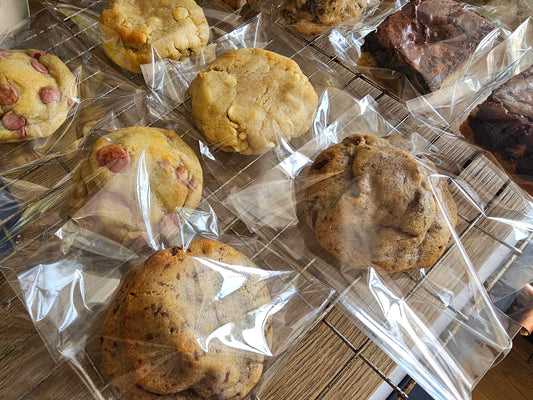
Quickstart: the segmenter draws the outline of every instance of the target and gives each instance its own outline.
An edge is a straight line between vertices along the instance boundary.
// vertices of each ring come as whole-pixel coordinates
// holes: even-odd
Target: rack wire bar
[[[333,303],[324,317],[310,335],[302,340],[299,346],[292,354],[279,362],[280,374],[291,375],[294,360],[309,359],[314,338],[318,338],[321,343],[334,343],[332,349],[323,347],[318,350],[323,352],[323,361],[335,354],[339,363],[324,361],[330,367],[327,374],[320,376],[313,382],[307,382],[303,393],[310,394],[309,399],[324,400],[339,398],[339,393],[344,393],[345,398],[361,399],[370,397],[380,385],[387,385],[391,392],[389,397],[407,400],[414,381],[407,378],[396,384],[388,377],[396,366],[374,343],[338,312]],[[344,88],[358,98],[371,93],[379,105],[392,105],[396,121],[395,126],[399,128],[420,128],[411,119],[404,104],[394,95],[343,63],[339,58],[322,46],[320,36],[309,40],[288,30],[286,35],[292,35],[304,48],[312,51],[338,72],[344,79]],[[492,251],[501,246],[508,250],[506,254],[483,283],[489,292],[530,242],[532,235],[519,241],[509,242],[509,232],[493,231],[486,215],[480,212],[474,213],[470,208],[460,208],[460,223],[458,227],[460,237],[467,245],[470,238],[490,239]],[[54,44],[54,49],[72,39],[78,40],[85,45],[85,50],[67,60],[67,64],[78,62],[88,54],[105,61],[105,56],[99,46],[90,43],[85,32],[74,20],[75,14],[61,19],[56,15],[58,22],[45,27],[41,33],[49,30],[68,29],[73,36]],[[9,176],[13,181],[39,179],[50,167],[63,168],[58,179],[70,175],[75,161],[59,158],[50,159]],[[0,227],[4,235],[9,238],[17,256],[24,258],[25,247],[32,244],[25,241],[21,243],[11,233],[9,224],[25,212],[21,209],[9,218],[0,222]],[[453,249],[453,244],[424,278],[411,276],[412,286],[406,300],[422,288],[427,291],[424,282]],[[31,393],[42,388],[45,381],[53,379],[62,368],[58,367],[51,370],[40,379],[34,382],[20,395],[19,399],[29,398]],[[102,390],[111,396],[112,392],[99,372],[89,354],[85,353],[86,360]],[[49,197],[69,183],[63,182],[38,195],[28,203],[28,207]],[[232,182],[228,181],[225,185],[207,188],[206,200],[224,196],[224,192]],[[226,227],[236,234],[245,233],[245,229],[236,217],[228,217]],[[31,0],[30,4],[33,17],[37,19],[48,13],[37,0]],[[497,203],[504,194],[509,182],[502,183],[500,190],[494,193],[488,204]],[[120,71],[132,84],[143,87],[144,83],[138,75]],[[176,105],[169,113],[186,110],[191,105],[186,101],[183,105]],[[253,165],[253,161],[238,172],[234,179],[240,179]],[[127,107],[117,111],[116,118],[126,115],[133,110]],[[275,381],[277,391],[282,385],[291,385],[294,381],[289,379],[285,382]],[[6,359],[10,351],[0,348],[0,359]],[[39,39],[39,33],[27,38],[28,43]],[[102,97],[110,95],[117,88],[110,88],[108,92],[102,93]],[[65,222],[60,220],[57,224],[46,227],[52,230]],[[36,335],[35,330],[30,330],[24,340]],[[468,309],[454,311],[464,314],[464,318],[468,318]],[[85,81],[95,78],[97,71],[92,75],[84,77]],[[435,144],[440,138],[432,137],[429,144]],[[11,184],[6,184],[0,191],[11,189]],[[301,393],[290,388],[284,393]],[[267,246],[285,232],[281,231]],[[467,160],[465,164],[467,170],[472,160]],[[9,305],[16,297],[10,296]],[[35,226],[38,231],[43,226]],[[311,263],[303,269],[311,268]],[[363,389],[354,388],[366,385]],[[18,345],[24,347],[24,341]],[[479,260],[473,259],[474,265]],[[461,328],[457,326],[450,331]]]

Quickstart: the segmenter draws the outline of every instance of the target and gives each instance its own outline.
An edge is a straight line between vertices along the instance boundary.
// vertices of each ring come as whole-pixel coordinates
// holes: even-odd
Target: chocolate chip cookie
[[[189,90],[192,101],[193,116],[198,127],[210,143],[226,152],[238,152],[246,155],[261,154],[279,146],[281,142],[303,135],[310,127],[318,102],[318,96],[308,79],[301,71],[297,63],[290,59],[274,52],[258,48],[245,48],[229,51],[218,57],[212,65],[202,72],[191,82]]]
[[[189,249],[173,248],[160,251],[132,270],[124,282],[108,311],[103,331],[102,352],[104,368],[111,381],[125,398],[202,399],[237,399],[245,397],[262,375],[264,356],[261,349],[252,349],[258,343],[268,348],[271,336],[270,321],[257,320],[262,308],[270,303],[268,289],[253,271],[256,267],[248,258],[230,246],[208,239],[202,239],[191,243]],[[245,330],[252,338],[241,335]]]
[[[352,20],[360,16],[366,6],[367,0],[286,0],[283,4],[281,11],[282,15],[293,30],[306,35],[314,35],[322,33],[326,30],[338,24]]]
[[[69,110],[74,105],[77,94],[77,86],[75,78],[69,69],[57,56],[38,50],[10,50],[0,49],[0,143],[17,142],[46,137],[54,133],[66,119]]]
[[[209,27],[202,8],[193,0],[110,0],[108,9],[101,12],[100,19],[100,32],[102,39],[102,45],[106,53],[115,63],[123,68],[135,73],[141,73],[140,65],[152,62],[154,53],[159,57],[182,61],[197,53],[206,46],[209,38]]]
[[[387,273],[430,267],[443,253],[451,236],[450,230],[433,194],[429,179],[431,171],[406,152],[397,147],[399,137],[381,138],[370,135],[357,134],[345,138],[342,142],[323,151],[311,165],[308,175],[309,183],[305,193],[308,202],[307,222],[313,231],[319,244],[338,259],[361,269],[375,268]],[[451,223],[455,225],[457,218],[456,206],[445,182],[434,179],[432,184],[446,208]]]
[[[88,158],[82,162],[76,171],[73,180],[74,193],[70,202],[71,214],[80,219],[91,229],[103,234],[121,243],[144,237],[149,226],[154,226],[160,223],[167,214],[175,212],[176,208],[196,208],[200,202],[203,183],[202,170],[198,159],[192,149],[173,131],[164,129],[143,127],[130,127],[117,130],[97,140]]]

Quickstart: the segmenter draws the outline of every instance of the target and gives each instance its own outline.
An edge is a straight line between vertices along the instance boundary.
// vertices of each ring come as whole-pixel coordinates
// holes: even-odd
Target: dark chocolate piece
[[[526,70],[512,78],[497,89],[482,103],[472,112],[467,121],[471,132],[472,140],[482,147],[496,154],[508,165],[515,168],[513,172],[523,179],[533,182],[533,65]]]
[[[426,94],[439,88],[448,77],[461,69],[484,37],[494,28],[493,24],[479,14],[452,0],[413,0],[400,10],[386,18],[377,30],[367,35],[362,50],[373,57],[378,67],[396,70],[405,74],[419,92]]]

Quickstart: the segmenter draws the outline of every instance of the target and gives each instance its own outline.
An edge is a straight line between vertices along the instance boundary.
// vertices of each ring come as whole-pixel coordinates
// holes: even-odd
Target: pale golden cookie
[[[54,133],[66,119],[69,110],[74,105],[77,94],[77,86],[75,78],[69,69],[57,56],[38,50],[0,50],[0,143],[16,142],[46,137]]]
[[[108,9],[102,11],[100,18],[100,31],[102,39],[102,45],[107,55],[118,65],[134,73],[141,73],[140,65],[152,62],[154,53],[159,57],[182,61],[197,53],[206,46],[209,38],[209,27],[202,8],[198,6],[194,0],[110,0]]]
[[[260,154],[279,146],[281,142],[305,134],[311,125],[318,102],[318,96],[308,79],[301,71],[297,63],[288,58],[273,52],[258,48],[246,48],[229,51],[218,57],[212,65],[198,75],[192,82],[189,89],[192,101],[193,116],[198,127],[210,143],[228,152],[238,152],[245,155]]]
[[[286,21],[296,31],[308,35],[313,35],[322,33],[329,28],[343,22],[352,20],[360,16],[367,4],[367,0],[288,0],[284,2],[281,10],[282,14]]]
[[[308,176],[309,184],[305,191],[308,203],[307,220],[321,246],[340,260],[361,269],[375,268],[387,273],[431,267],[443,253],[451,237],[451,233],[434,197],[428,178],[430,172],[406,152],[392,145],[397,140],[380,138],[370,135],[353,135],[345,138],[342,142],[323,151],[312,164]],[[447,210],[451,223],[455,225],[457,218],[456,206],[445,182],[440,180],[434,187]]]
[[[172,214],[179,208],[195,209],[200,202],[203,183],[202,170],[198,159],[192,149],[173,131],[163,129],[143,127],[130,127],[117,130],[97,140],[89,157],[81,163],[75,173],[73,180],[74,194],[70,202],[72,215],[84,219],[89,228],[106,235],[121,243],[125,243],[144,236],[148,225],[154,226],[161,223],[166,214]]]
[[[224,277],[229,273],[235,278],[237,271],[231,271],[232,266],[256,268],[250,260],[232,247],[209,239],[202,239],[191,243],[187,251],[175,248],[159,251],[142,264],[134,268],[124,282],[108,312],[103,331],[102,354],[106,373],[125,398],[136,399],[146,392],[146,399],[158,398],[169,399],[239,399],[245,397],[262,375],[264,356],[258,352],[245,351],[223,343],[219,338],[226,338],[231,328],[235,334],[243,330],[256,336],[252,342],[270,344],[271,331],[270,320],[256,326],[256,312],[271,301],[264,283],[242,271],[238,273],[242,280],[229,282]]]

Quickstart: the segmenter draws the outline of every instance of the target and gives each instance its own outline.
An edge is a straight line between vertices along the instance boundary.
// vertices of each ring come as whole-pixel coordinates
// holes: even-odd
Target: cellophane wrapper
[[[402,31],[406,38],[407,44],[396,53],[391,49],[391,64],[396,59],[404,60],[403,67],[394,68],[366,61],[368,52],[373,56],[372,51],[362,49],[368,35],[375,30],[393,14],[401,11],[408,2],[382,2],[383,11],[359,20],[353,24],[341,25],[331,31],[328,36],[329,43],[320,43],[320,45],[338,56],[350,67],[366,76],[403,101],[417,99],[428,92],[430,96],[436,91],[453,90],[449,88],[464,82],[480,79],[495,79],[496,67],[501,69],[501,65],[490,65],[490,58],[505,41],[513,40],[517,46],[529,42],[531,38],[517,36],[524,34],[523,23],[529,19],[533,12],[531,4],[518,0],[503,2],[497,0],[492,2],[474,1],[458,1],[464,8],[482,16],[491,26],[480,38],[475,40],[476,45],[466,53],[467,57],[455,62],[460,68],[449,67],[445,58],[439,58],[440,53],[452,58],[455,52],[459,54],[464,51],[465,42],[474,40],[460,29],[450,28],[451,33],[447,33],[447,27],[440,10],[433,17],[429,11],[423,15],[415,11],[415,17],[412,23],[418,33],[409,33],[411,29],[407,23]],[[431,58],[437,60],[426,65],[416,60],[417,50],[424,60]],[[442,76],[433,84],[429,73],[432,66],[431,72],[437,77]],[[424,89],[415,80],[425,80],[428,87]],[[488,72],[479,68],[485,60],[488,64]],[[425,37],[422,29],[426,26],[432,37]],[[431,27],[433,18],[439,23]],[[509,55],[509,59],[518,56],[514,53]],[[514,51],[520,51],[521,47],[517,47]],[[417,72],[419,63],[421,72]],[[427,73],[423,79],[419,76]],[[407,73],[412,68],[412,74]]]
[[[320,125],[315,123],[315,138],[243,188],[234,190],[224,202],[255,232],[272,243],[279,251],[302,265],[310,265],[313,273],[332,286],[341,294],[340,303],[346,314],[394,360],[436,399],[470,398],[472,388],[497,359],[511,348],[509,336],[516,334],[517,324],[495,309],[482,284],[494,270],[487,261],[494,255],[487,252],[487,243],[479,243],[479,237],[468,235],[470,222],[474,220],[514,243],[528,237],[532,228],[530,199],[508,177],[488,154],[444,131],[413,126],[394,126],[384,117],[388,110],[378,110],[372,98],[355,99],[335,89],[327,91],[328,107],[324,107]],[[319,153],[354,134],[401,137],[401,148],[412,156],[429,174],[428,183],[451,232],[451,239],[445,252],[432,267],[404,272],[391,272],[374,263],[360,264],[367,259],[362,249],[361,256],[353,255],[351,260],[342,259],[324,249],[310,227],[308,219],[312,217],[305,191],[320,178],[308,178],[309,168]],[[362,247],[377,240],[372,225],[362,213],[361,227],[349,226],[354,214],[347,205],[345,216],[341,211],[335,223],[346,224],[346,235],[337,235],[337,248],[351,249],[356,243]],[[347,178],[347,190],[336,204],[363,204],[365,189],[358,184],[358,178]],[[443,184],[449,188],[458,209],[458,221],[454,226],[454,211],[438,188]],[[336,175],[325,174],[324,180]]]

